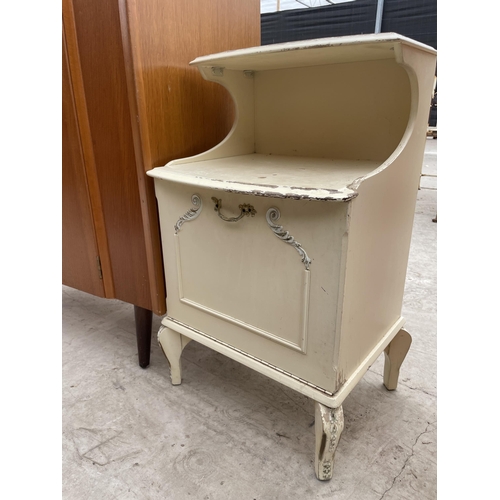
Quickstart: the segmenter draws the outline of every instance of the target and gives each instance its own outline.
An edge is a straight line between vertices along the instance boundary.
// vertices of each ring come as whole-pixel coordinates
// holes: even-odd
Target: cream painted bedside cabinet
[[[342,403],[380,353],[385,352],[384,384],[390,391],[396,388],[399,370],[411,343],[401,312],[415,204],[427,131],[427,122],[436,62],[436,50],[399,35],[390,33],[332,38],[264,46],[200,57],[193,61],[205,79],[224,85],[235,100],[236,118],[231,132],[219,145],[201,155],[177,160],[148,172],[155,179],[167,286],[167,314],[157,337],[170,363],[172,384],[181,384],[181,351],[193,339],[315,400],[316,474],[321,481],[332,478],[333,458],[343,427]]]

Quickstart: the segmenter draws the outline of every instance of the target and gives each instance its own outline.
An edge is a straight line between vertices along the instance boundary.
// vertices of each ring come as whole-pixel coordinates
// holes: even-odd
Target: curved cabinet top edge
[[[306,66],[344,62],[343,53],[347,50],[355,50],[357,60],[394,58],[394,46],[403,44],[412,46],[426,52],[437,53],[435,49],[422,43],[396,33],[381,33],[343,36],[281,43],[234,50],[199,57],[193,60],[190,64],[194,66],[203,67],[217,66],[232,70],[249,70],[254,71],[289,67]],[[347,61],[352,62],[352,53]],[[318,56],[313,56],[316,51]]]
[[[164,167],[158,167],[147,172],[147,175],[156,179],[166,180],[171,182],[190,185],[194,188],[207,188],[231,193],[282,199],[317,201],[347,202],[353,199],[358,195],[357,191],[349,188],[345,188],[340,190],[334,189],[323,189],[299,187],[277,186],[270,186],[233,181],[209,179],[197,176],[187,176],[166,166]]]

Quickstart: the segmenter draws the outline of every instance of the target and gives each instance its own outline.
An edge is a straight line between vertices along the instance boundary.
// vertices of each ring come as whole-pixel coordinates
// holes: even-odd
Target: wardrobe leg
[[[138,354],[139,364],[141,368],[146,368],[150,362],[151,339],[152,319],[152,311],[138,306],[134,305],[134,309]]]

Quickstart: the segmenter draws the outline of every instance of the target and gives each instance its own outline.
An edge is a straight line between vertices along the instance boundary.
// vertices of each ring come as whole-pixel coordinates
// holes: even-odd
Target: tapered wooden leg
[[[164,326],[161,326],[158,335],[158,341],[170,365],[170,369],[171,381],[173,385],[180,385],[182,377],[181,356],[183,350],[191,340],[191,339],[173,330]]]
[[[384,352],[385,356],[384,375],[384,385],[389,390],[395,390],[397,387],[400,368],[409,350],[412,340],[410,335],[406,330],[401,329],[387,347]]]
[[[138,306],[134,306],[134,310],[137,342],[139,363],[140,367],[145,368],[149,365],[150,361],[151,339],[152,317],[152,311]]]
[[[342,406],[333,409],[325,406],[315,401],[315,430],[316,442],[315,469],[316,475],[319,480],[327,480],[332,479],[334,455],[342,432],[344,427],[344,419]]]

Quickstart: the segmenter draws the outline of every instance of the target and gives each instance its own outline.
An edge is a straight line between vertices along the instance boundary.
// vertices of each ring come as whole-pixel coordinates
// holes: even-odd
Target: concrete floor
[[[314,474],[314,406],[311,400],[195,342],[189,344],[183,354],[183,384],[177,387],[170,385],[168,364],[155,340],[161,319],[154,316],[151,364],[146,370],[139,368],[137,361],[133,307],[118,301],[101,299],[63,286],[63,499],[72,499],[176,499],[236,499],[240,500],[291,499],[380,500],[435,499],[437,495],[436,450],[436,224],[431,221],[436,215],[437,179],[437,140],[427,139],[421,186],[418,195],[403,312],[413,343],[401,371],[398,389],[390,393],[382,386],[383,354],[372,366],[344,403],[345,427],[336,454],[333,480],[326,482],[317,481]]]

